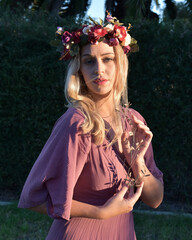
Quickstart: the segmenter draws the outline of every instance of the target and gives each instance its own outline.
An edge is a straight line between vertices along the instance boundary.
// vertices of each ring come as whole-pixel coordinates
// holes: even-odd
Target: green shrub
[[[12,15],[3,13],[1,19],[0,38],[0,55],[1,61],[0,66],[1,70],[0,74],[1,78],[1,141],[0,187],[10,187],[19,191],[34,161],[50,133],[52,126],[57,118],[64,112],[63,79],[65,65],[58,61],[59,55],[50,45],[49,42],[54,36],[55,27],[53,18],[49,17],[45,12],[43,15],[33,14],[31,15],[26,13],[25,17],[18,15]]]
[[[192,58],[192,45],[191,40],[192,34],[192,30],[190,26],[178,21],[174,23],[149,23],[151,22],[138,23],[134,28],[140,47],[140,52],[130,57],[129,93],[129,100],[133,103],[133,107],[139,110],[145,117],[154,134],[153,143],[156,161],[161,170],[164,172],[164,176],[166,196],[170,198],[182,200],[192,198],[191,192],[192,188],[190,182],[190,173],[192,169],[192,164],[190,154],[191,145],[190,142],[190,137],[192,133],[190,126],[191,124],[191,98],[192,70],[191,66]]]
[[[69,19],[61,20],[56,17],[41,12],[33,14],[26,12],[24,16],[20,14],[12,14],[4,9],[1,13],[0,24],[0,82],[1,88],[0,93],[1,115],[0,124],[1,128],[0,163],[0,188],[9,188],[20,192],[29,171],[50,133],[54,123],[61,114],[65,111],[63,89],[63,80],[67,64],[58,61],[59,55],[48,43],[53,39],[56,26],[65,24],[69,26],[73,20]],[[191,71],[192,45],[191,40],[192,32],[191,27],[180,21],[171,23],[136,22],[131,32],[139,42],[140,52],[130,56],[129,90],[129,99],[133,107],[144,116],[154,134],[153,142],[155,157],[157,164],[164,174],[166,197],[176,200],[192,199],[192,188],[190,182],[191,161],[190,156],[190,137],[191,133],[190,122],[191,118],[190,105],[192,70]]]

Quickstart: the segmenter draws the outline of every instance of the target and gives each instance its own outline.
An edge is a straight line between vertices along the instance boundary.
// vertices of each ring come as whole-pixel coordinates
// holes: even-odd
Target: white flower
[[[89,26],[84,27],[82,31],[85,35],[88,35],[88,31],[89,32],[91,27],[94,27],[91,25],[87,25]]]
[[[127,32],[127,35],[123,41],[122,41],[121,45],[124,46],[128,46],[131,42],[131,37]]]
[[[66,49],[70,49],[70,44],[65,44]]]
[[[109,31],[113,31],[114,27],[115,26],[111,24],[107,24],[104,28],[107,32]]]
[[[57,27],[57,29],[56,33],[60,35],[62,35],[64,30],[63,29],[62,27]]]

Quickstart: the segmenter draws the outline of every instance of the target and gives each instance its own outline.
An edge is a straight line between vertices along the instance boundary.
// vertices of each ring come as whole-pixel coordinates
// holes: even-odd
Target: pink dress
[[[29,175],[23,188],[18,206],[21,208],[30,208],[46,202],[48,213],[54,220],[47,237],[46,240],[104,240],[108,239],[113,240],[136,240],[132,212],[114,217],[106,220],[102,220],[86,218],[70,218],[70,212],[72,199],[97,206],[102,205],[111,197],[115,194],[121,183],[126,177],[126,172],[124,167],[118,154],[112,146],[109,147],[106,138],[102,145],[98,146],[92,142],[92,137],[88,134],[82,134],[80,127],[84,120],[83,114],[78,110],[74,108],[69,108],[65,114],[60,117],[56,123],[50,136],[34,165]],[[152,145],[150,145],[146,153],[145,158],[146,164],[152,174],[162,182],[162,173],[156,166],[153,157]],[[125,112],[122,110],[121,114],[124,130],[129,131],[130,127],[127,117],[131,112],[144,122],[144,118],[133,109]]]

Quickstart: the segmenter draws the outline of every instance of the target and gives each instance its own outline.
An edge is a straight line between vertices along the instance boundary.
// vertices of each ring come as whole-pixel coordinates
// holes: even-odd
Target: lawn
[[[44,240],[51,224],[52,220],[46,216],[27,210],[23,209],[17,209],[17,204],[6,206],[0,206],[0,240]],[[136,234],[137,234],[137,240],[187,240],[192,239],[192,219],[191,217],[179,215],[177,216],[167,215],[169,216],[161,215],[156,215],[145,213],[140,213],[136,212],[138,213],[134,213]]]
[[[192,238],[192,217],[184,216],[181,215],[183,214],[177,215],[158,215],[134,213],[135,223],[135,227],[137,238],[137,240],[191,240]]]

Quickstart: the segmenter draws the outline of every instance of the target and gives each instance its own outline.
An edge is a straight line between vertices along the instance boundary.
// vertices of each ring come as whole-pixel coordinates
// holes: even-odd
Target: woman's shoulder
[[[60,118],[55,122],[54,128],[59,128],[57,127],[64,128],[73,128],[78,129],[83,123],[85,119],[85,118],[82,112],[78,109],[73,107],[69,107],[64,114],[62,114]]]
[[[68,120],[72,121],[70,120],[76,121],[80,121],[85,119],[84,115],[80,109],[73,107],[69,107],[66,111],[60,118],[61,120],[63,119]]]

